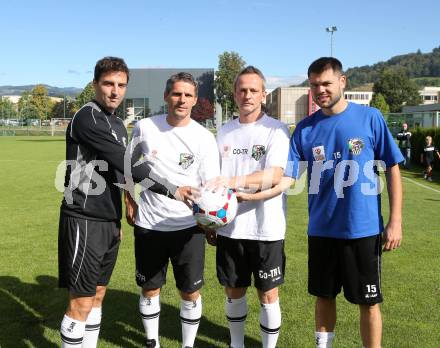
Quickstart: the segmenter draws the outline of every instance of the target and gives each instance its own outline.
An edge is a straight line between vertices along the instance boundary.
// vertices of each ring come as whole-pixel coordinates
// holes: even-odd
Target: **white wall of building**
[[[440,91],[440,87],[425,87],[421,90],[419,90],[419,93],[422,98],[422,99],[424,105],[430,104],[434,104],[439,103]]]

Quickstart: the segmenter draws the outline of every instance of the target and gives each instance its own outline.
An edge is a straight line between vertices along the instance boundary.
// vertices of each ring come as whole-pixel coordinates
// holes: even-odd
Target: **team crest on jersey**
[[[313,156],[315,161],[323,161],[326,159],[325,154],[325,150],[323,145],[320,145],[312,148]]]
[[[265,146],[263,145],[253,145],[252,152],[252,158],[253,158],[257,161],[258,161],[262,158],[261,157],[265,155],[266,151]]]
[[[353,138],[348,141],[349,152],[353,154],[354,155],[359,155],[364,147],[364,143],[362,139],[360,138]]]
[[[180,158],[179,165],[184,169],[185,169],[189,168],[194,161],[194,155],[186,153],[182,153],[180,154]]]

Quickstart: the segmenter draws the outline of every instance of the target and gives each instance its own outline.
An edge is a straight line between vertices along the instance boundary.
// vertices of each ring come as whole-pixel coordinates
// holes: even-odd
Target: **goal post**
[[[50,120],[51,134],[52,136],[59,135],[64,135],[66,131],[67,127],[71,120],[71,118],[53,118]]]

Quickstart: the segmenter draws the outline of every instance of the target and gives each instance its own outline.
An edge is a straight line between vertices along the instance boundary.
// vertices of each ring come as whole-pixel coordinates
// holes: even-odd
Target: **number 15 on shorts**
[[[366,290],[365,298],[374,298],[378,296],[377,292],[377,288],[376,284],[367,284],[366,286],[365,284]]]

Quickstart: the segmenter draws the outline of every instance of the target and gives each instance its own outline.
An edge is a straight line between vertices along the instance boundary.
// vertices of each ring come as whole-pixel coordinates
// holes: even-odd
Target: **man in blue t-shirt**
[[[343,287],[345,299],[360,306],[360,331],[364,348],[380,347],[382,326],[379,304],[382,300],[380,276],[381,266],[382,237],[385,251],[399,248],[402,239],[401,218],[402,196],[401,178],[398,164],[403,158],[390,133],[380,112],[376,109],[346,102],[343,92],[347,82],[340,61],[334,58],[322,57],[309,66],[308,75],[312,96],[321,109],[298,124],[290,141],[289,164],[285,175],[297,180],[304,170],[308,168],[309,208],[308,240],[309,244],[309,293],[317,297],[315,315],[316,333],[316,347],[331,347],[336,323],[336,297]],[[384,227],[381,211],[381,201],[380,194],[382,181],[379,176],[379,169],[385,169],[390,205],[390,216],[388,224]]]

